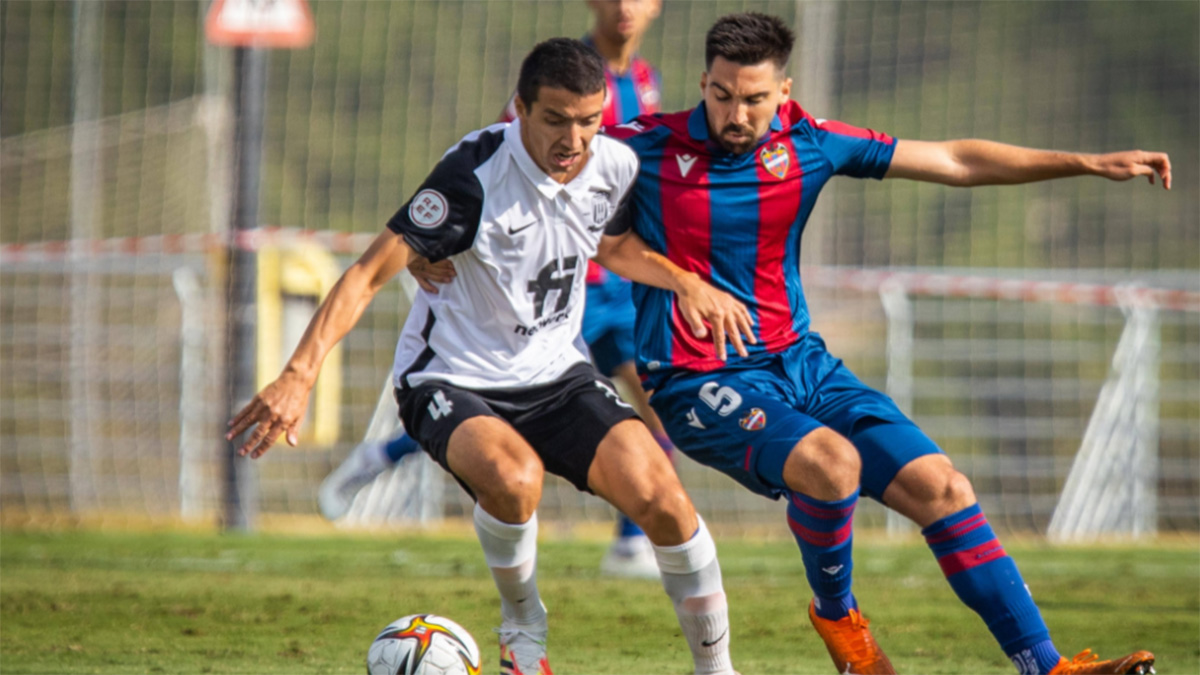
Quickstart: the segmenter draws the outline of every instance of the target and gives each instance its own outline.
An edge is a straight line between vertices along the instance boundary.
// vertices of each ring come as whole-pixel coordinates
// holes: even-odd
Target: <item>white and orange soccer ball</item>
[[[431,614],[416,614],[403,617],[391,623],[375,639],[368,650],[367,663],[369,675],[480,675],[481,661],[479,649],[471,634],[458,624],[444,617]]]

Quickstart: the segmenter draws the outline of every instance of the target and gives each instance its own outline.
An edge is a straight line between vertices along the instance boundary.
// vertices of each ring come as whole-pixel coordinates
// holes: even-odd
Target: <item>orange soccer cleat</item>
[[[893,675],[897,672],[869,631],[869,621],[857,610],[851,610],[848,617],[835,621],[820,618],[815,611],[815,604],[810,603],[809,618],[824,641],[838,672],[856,675]]]
[[[1108,660],[1099,660],[1098,656],[1089,649],[1085,649],[1069,661],[1065,657],[1050,671],[1050,675],[1071,675],[1082,674],[1109,675],[1146,675],[1155,673],[1154,665],[1155,657],[1150,651],[1138,651],[1118,659]]]

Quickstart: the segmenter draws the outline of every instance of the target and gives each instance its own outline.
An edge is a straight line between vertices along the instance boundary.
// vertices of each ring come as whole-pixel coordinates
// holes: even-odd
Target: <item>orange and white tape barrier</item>
[[[885,285],[892,284],[913,295],[936,297],[953,297],[1101,306],[1138,304],[1185,312],[1200,312],[1200,292],[1182,289],[1158,288],[1133,285],[1113,285],[1014,279],[982,276],[820,266],[809,266],[804,269],[805,284],[816,287],[876,292]],[[0,264],[27,262],[47,262],[125,256],[197,254],[228,246],[227,236],[207,233],[85,240],[55,241],[20,244],[0,244]],[[371,232],[355,233],[275,227],[236,232],[232,245],[244,250],[256,251],[268,246],[282,246],[311,241],[337,254],[356,254],[364,251],[377,234]]]

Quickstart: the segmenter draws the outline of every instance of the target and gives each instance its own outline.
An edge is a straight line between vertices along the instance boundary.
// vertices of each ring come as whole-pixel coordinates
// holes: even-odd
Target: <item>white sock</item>
[[[501,598],[502,618],[526,625],[539,625],[545,622],[546,615],[538,593],[536,578],[537,520],[536,513],[525,523],[515,525],[503,522],[490,515],[477,504],[474,510],[474,525],[488,565]]]
[[[654,546],[664,588],[672,600],[681,628],[691,650],[697,675],[722,674],[733,673],[729,648],[730,639],[726,600],[715,545],[701,518],[698,530],[691,540],[680,545],[667,547]]]
[[[361,457],[366,467],[377,473],[380,473],[392,467],[394,463],[391,459],[386,450],[386,442],[382,443],[374,443],[366,444]]]

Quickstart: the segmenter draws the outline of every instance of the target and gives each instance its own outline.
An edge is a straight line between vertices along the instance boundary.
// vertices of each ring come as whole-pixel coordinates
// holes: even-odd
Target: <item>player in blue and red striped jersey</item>
[[[659,0],[588,0],[594,19],[593,27],[583,41],[594,48],[606,62],[606,92],[601,125],[610,126],[659,111],[662,81],[657,70],[637,54],[642,38],[661,8]],[[630,282],[589,260],[583,335],[598,371],[619,383],[668,456],[673,447],[640,385],[634,365],[633,329],[635,318]],[[408,435],[403,433],[385,442],[364,442],[324,481],[318,494],[322,513],[332,521],[342,516],[349,508],[358,490],[405,456],[420,449]],[[649,540],[634,522],[620,514],[613,544],[600,563],[602,572],[613,575],[656,579],[660,576]],[[508,123],[517,118],[515,93],[500,118]],[[425,289],[436,293],[436,289],[419,278]],[[419,262],[412,270],[418,274],[422,268]]]
[[[1093,155],[1041,151],[976,140],[939,142],[899,141],[886,134],[813,117],[788,98],[792,81],[783,74],[794,40],[791,30],[776,17],[752,13],[722,17],[707,34],[702,104],[688,112],[642,117],[609,131],[635,149],[641,164],[628,224],[658,253],[730,294],[750,308],[756,326],[747,357],[728,357],[684,316],[671,293],[635,284],[637,361],[654,406],[676,445],[692,458],[723,471],[756,493],[787,500],[787,519],[801,552],[814,597],[808,612],[841,673],[895,673],[870,633],[851,591],[852,515],[861,491],[916,521],[956,594],[979,615],[1021,673],[1152,673],[1153,655],[1143,650],[1109,662],[1084,653],[1071,660],[1061,658],[1012,558],[1006,554],[977,503],[970,481],[955,469],[942,451],[884,395],[859,381],[811,330],[799,272],[800,237],[821,188],[834,176],[911,179],[960,186],[1020,183],[1087,174],[1121,180],[1158,174],[1169,189],[1171,177],[1167,155],[1138,151]]]

